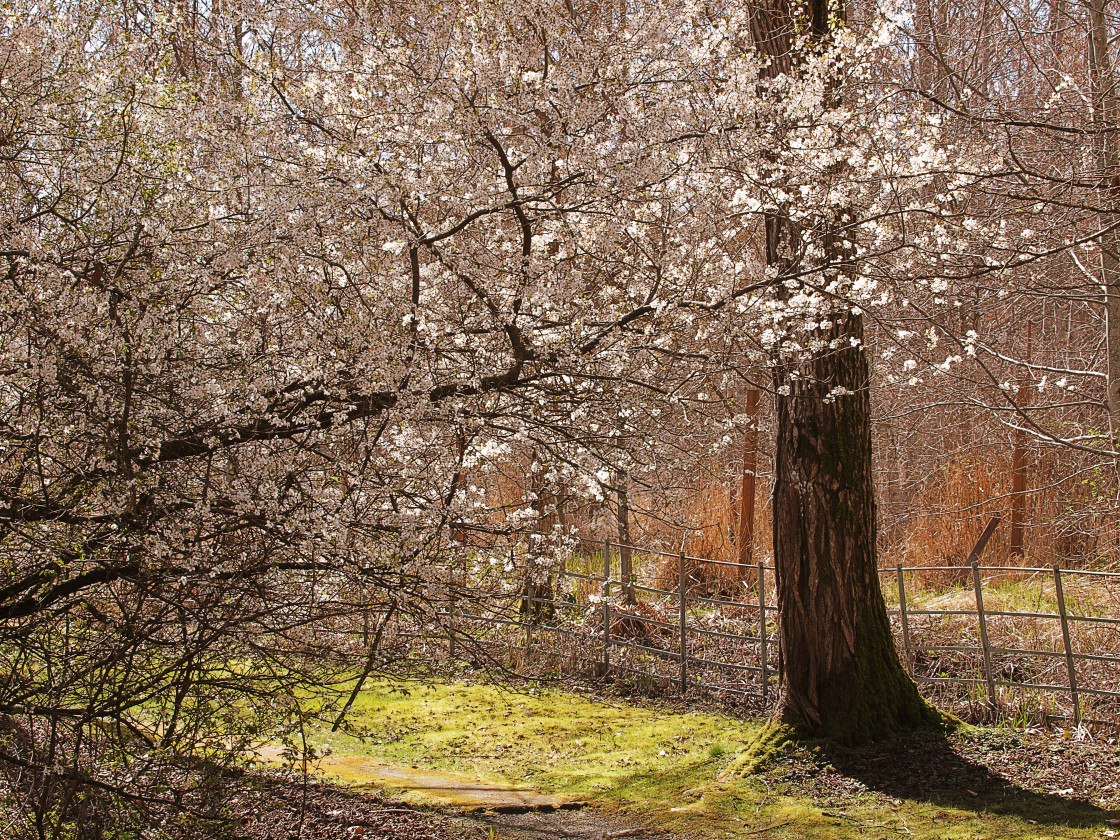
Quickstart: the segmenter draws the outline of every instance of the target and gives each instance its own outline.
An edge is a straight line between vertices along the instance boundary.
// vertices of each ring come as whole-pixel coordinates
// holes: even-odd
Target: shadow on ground
[[[985,759],[997,757],[1001,751],[1016,749],[1014,740],[1002,746],[999,741],[979,744],[955,741],[932,735],[916,735],[859,749],[847,749],[831,745],[821,746],[822,753],[840,773],[858,781],[867,788],[895,798],[914,800],[984,814],[1015,816],[1039,824],[1083,829],[1109,825],[1120,825],[1120,811],[1100,807],[1087,800],[1093,789],[1071,778],[1068,793],[1039,793],[1010,780],[967,753],[986,752]],[[1030,773],[1031,753],[1026,753],[1008,765],[1019,777]],[[1036,757],[1038,767],[1044,763]]]

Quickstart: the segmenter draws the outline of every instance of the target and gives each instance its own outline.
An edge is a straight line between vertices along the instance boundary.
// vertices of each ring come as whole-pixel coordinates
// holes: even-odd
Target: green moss
[[[574,694],[546,691],[516,692],[488,686],[463,684],[416,686],[402,691],[382,682],[362,693],[355,704],[351,733],[321,733],[320,744],[340,754],[364,755],[387,761],[414,763],[422,755],[426,767],[474,774],[491,781],[504,780],[551,793],[594,794],[597,799],[623,801],[631,793],[645,800],[669,801],[682,791],[709,779],[754,736],[759,724],[722,715],[693,712],[681,713],[592,701]]]
[[[340,767],[338,775],[350,783],[394,787],[378,762],[453,772],[485,781],[583,800],[616,813],[618,822],[652,826],[689,836],[833,840],[895,836],[932,840],[939,838],[1069,838],[1077,840],[1100,837],[1105,818],[1120,818],[1120,814],[1010,788],[974,795],[966,790],[932,799],[899,799],[850,787],[838,793],[815,779],[842,775],[824,768],[842,758],[825,743],[800,741],[797,729],[783,723],[745,720],[725,715],[632,707],[561,692],[531,690],[527,693],[469,684],[396,686],[379,682],[361,694],[355,705],[355,728],[349,733],[329,733],[329,723],[317,731],[317,745],[335,751],[322,768]]]
[[[721,775],[721,780],[743,778],[757,773],[772,765],[793,746],[803,739],[796,726],[776,720],[771,720],[764,725],[748,743],[743,751],[733,759]]]

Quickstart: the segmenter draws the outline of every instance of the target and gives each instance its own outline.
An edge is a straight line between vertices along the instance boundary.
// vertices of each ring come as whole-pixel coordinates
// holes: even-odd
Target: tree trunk
[[[759,391],[753,388],[747,391],[746,400],[746,411],[749,418],[747,427],[744,433],[739,517],[738,526],[737,553],[741,579],[749,577],[753,561],[754,519],[756,488],[758,432],[757,415],[758,411]]]
[[[1009,549],[1010,557],[1021,558],[1024,554],[1023,522],[1026,497],[1026,466],[1025,433],[1020,429],[1016,429],[1013,434],[1012,469],[1012,486]]]
[[[619,544],[620,568],[620,578],[623,583],[623,591],[627,604],[632,606],[637,603],[636,595],[633,583],[633,572],[631,546],[632,546],[629,522],[628,485],[628,473],[623,470],[618,473],[617,480],[617,536]]]
[[[1115,74],[1109,50],[1109,31],[1107,15],[1107,0],[1086,0],[1089,17],[1088,59],[1092,94],[1092,121],[1094,132],[1098,184],[1101,263],[1101,282],[1105,297],[1107,332],[1107,402],[1113,435],[1120,433],[1120,231],[1116,227],[1120,220],[1115,210],[1115,195],[1120,192],[1120,143],[1114,135],[1120,116],[1120,105]]]
[[[862,318],[850,312],[837,314],[835,324],[823,338],[841,338],[839,350],[822,352],[795,367],[777,367],[777,435],[774,507],[774,543],[781,651],[781,718],[806,734],[854,744],[931,722],[933,714],[902,667],[896,651],[877,572],[876,517],[872,478],[868,365],[862,347]],[[840,388],[847,395],[829,396]]]
[[[1019,420],[1020,428],[1016,428],[1013,433],[1012,470],[1012,487],[1009,550],[1010,556],[1022,558],[1024,551],[1023,527],[1026,496],[1026,436]],[[1029,386],[1025,382],[1020,384],[1016,400],[1019,410],[1024,410],[1029,402],[1030,395]],[[1032,323],[1027,320],[1027,340],[1026,361],[1030,363],[1032,352]]]
[[[777,423],[774,503],[774,549],[780,637],[781,720],[803,735],[856,744],[934,722],[938,715],[922,698],[898,659],[877,572],[876,529],[870,426],[869,371],[864,349],[862,317],[839,300],[814,338],[822,339],[819,350],[786,356],[779,349],[774,368]],[[796,17],[813,43],[829,38],[829,0],[808,0],[795,16],[786,0],[756,0],[751,18],[756,47],[771,58],[770,73],[789,72],[801,59],[792,46]],[[801,233],[787,212],[766,217],[766,259],[778,272],[778,279],[797,276],[809,266],[798,264]],[[822,273],[839,276],[849,273],[850,254],[840,230],[852,228],[849,213],[839,211],[831,224],[821,219],[817,232],[825,252],[818,266]],[[842,19],[842,9],[833,8],[832,19]],[[790,293],[780,284],[778,295]]]
[[[529,483],[533,509],[537,515],[536,532],[530,535],[522,597],[519,609],[520,615],[534,624],[551,620],[555,614],[553,570],[542,572],[537,561],[538,556],[550,554],[555,537],[554,526],[562,516],[561,499],[549,491],[544,480],[545,466],[534,451],[531,459]]]

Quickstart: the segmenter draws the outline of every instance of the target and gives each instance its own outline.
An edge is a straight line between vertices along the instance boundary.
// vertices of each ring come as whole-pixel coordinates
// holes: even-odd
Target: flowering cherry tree
[[[640,433],[640,418],[705,416],[705,383],[750,366],[773,366],[780,412],[867,410],[860,317],[888,319],[896,296],[884,260],[900,239],[899,195],[919,197],[944,165],[935,120],[904,119],[870,82],[876,56],[891,43],[891,26],[869,39],[848,32],[782,70],[751,14],[688,1],[628,10],[563,2],[340,6],[245,3],[195,13],[178,4],[16,4],[4,12],[0,63],[3,305],[0,317],[0,653],[12,678],[0,686],[0,708],[21,732],[0,758],[36,772],[33,807],[44,813],[93,786],[157,808],[167,773],[198,779],[194,745],[235,755],[253,741],[304,721],[298,689],[330,682],[354,663],[305,628],[350,619],[372,602],[434,622],[427,561],[445,548],[451,528],[489,523],[484,493],[462,479],[519,446],[548,451],[570,481],[625,470],[635,481],[666,438]],[[857,376],[837,379],[812,367],[851,354]],[[894,655],[879,626],[872,644],[884,669]],[[853,531],[875,530],[870,495]],[[803,605],[788,618],[810,628],[813,607]],[[877,589],[862,591],[884,622]]]

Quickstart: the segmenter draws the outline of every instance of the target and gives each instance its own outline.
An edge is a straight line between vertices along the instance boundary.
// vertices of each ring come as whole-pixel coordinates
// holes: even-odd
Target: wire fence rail
[[[768,708],[776,697],[778,640],[772,567],[760,562],[749,566],[642,546],[583,542],[561,562],[547,559],[548,549],[532,534],[520,544],[507,543],[496,563],[494,547],[463,549],[446,567],[447,605],[439,629],[453,658],[488,656],[525,675],[587,673],[630,681],[643,688],[679,692],[700,691],[732,695],[757,708]],[[924,692],[944,707],[973,719],[1009,717],[1044,723],[1067,720],[1076,725],[1120,726],[1120,572],[1048,567],[981,566],[978,557],[994,526],[990,525],[964,565],[881,568],[880,573],[900,659]],[[958,585],[942,592],[917,585],[931,575],[954,579]],[[628,576],[620,573],[622,554],[638,558]]]
[[[1115,591],[1120,588],[1120,573],[1063,568],[982,566],[975,560],[966,566],[897,567],[879,570],[884,577],[894,576],[898,597],[898,607],[890,611],[899,631],[900,653],[910,673],[920,685],[961,685],[982,688],[987,707],[997,712],[1020,692],[1039,692],[1061,698],[1060,708],[1047,714],[1050,718],[1113,726],[1120,723],[1120,619],[1114,615],[1086,615],[1071,610],[1066,595],[1067,582],[1077,581],[1077,589],[1111,590],[1109,602],[1115,606]],[[974,601],[973,608],[915,608],[908,603],[906,576],[931,572],[968,574]],[[1032,576],[1041,583],[1049,576],[1053,586],[1039,587],[1054,603],[1052,610],[993,609],[985,601],[985,576]],[[976,645],[945,643],[946,630],[966,639],[969,622],[975,621]],[[1036,647],[1013,641],[1022,638],[1050,643]],[[967,659],[979,660],[979,669],[967,667]],[[959,663],[957,668],[947,667],[946,656]],[[916,621],[925,621],[917,634]],[[933,632],[939,624],[942,633]]]

